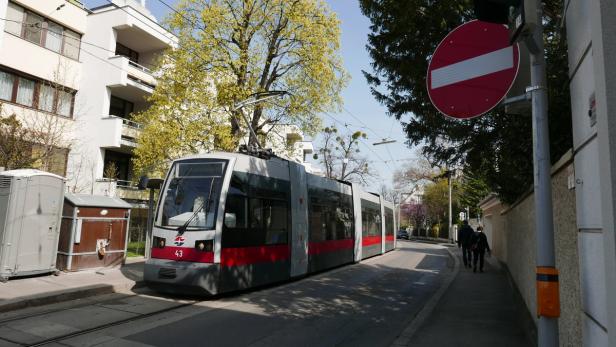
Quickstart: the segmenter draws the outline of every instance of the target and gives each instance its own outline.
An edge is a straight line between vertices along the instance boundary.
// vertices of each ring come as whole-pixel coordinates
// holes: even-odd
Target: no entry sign
[[[476,20],[464,24],[451,31],[440,43],[434,53],[428,68],[427,79],[427,87],[429,96],[433,104],[439,111],[447,116],[459,119],[468,119],[484,114],[493,108],[504,98],[514,81],[518,71],[519,61],[519,50],[517,44],[510,46],[509,41],[509,32],[504,25],[483,22]]]

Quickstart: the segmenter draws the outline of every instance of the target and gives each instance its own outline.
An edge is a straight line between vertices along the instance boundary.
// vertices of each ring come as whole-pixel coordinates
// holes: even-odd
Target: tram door
[[[290,177],[291,185],[291,217],[292,221],[291,254],[291,277],[295,277],[303,275],[307,273],[308,265],[308,215],[307,186],[305,168],[301,165],[293,162],[289,162]]]

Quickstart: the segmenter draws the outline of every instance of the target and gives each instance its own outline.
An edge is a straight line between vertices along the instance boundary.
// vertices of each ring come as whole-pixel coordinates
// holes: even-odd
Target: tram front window
[[[187,230],[210,230],[215,228],[216,217],[226,162],[224,161],[210,159],[206,160],[181,162],[175,163],[165,184],[161,217],[159,226],[166,228],[179,228],[185,225]]]

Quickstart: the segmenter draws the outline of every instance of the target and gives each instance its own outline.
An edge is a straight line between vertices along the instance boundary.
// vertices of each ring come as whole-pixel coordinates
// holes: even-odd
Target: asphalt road
[[[389,346],[408,325],[430,297],[437,291],[444,276],[452,270],[452,262],[446,249],[437,245],[401,241],[395,251],[351,265],[285,284],[209,300],[197,301],[192,298],[171,298],[153,293],[112,294],[75,302],[58,304],[0,316],[0,346],[38,345],[57,346],[83,346],[88,345],[111,346],[309,346]]]

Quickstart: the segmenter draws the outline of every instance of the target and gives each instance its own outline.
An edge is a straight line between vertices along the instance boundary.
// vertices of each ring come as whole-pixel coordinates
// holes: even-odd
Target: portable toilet
[[[56,271],[56,264],[57,246],[60,228],[62,206],[64,194],[65,181],[63,177],[39,170],[29,169],[20,169],[0,172],[0,281],[5,281],[10,277],[47,273]]]

